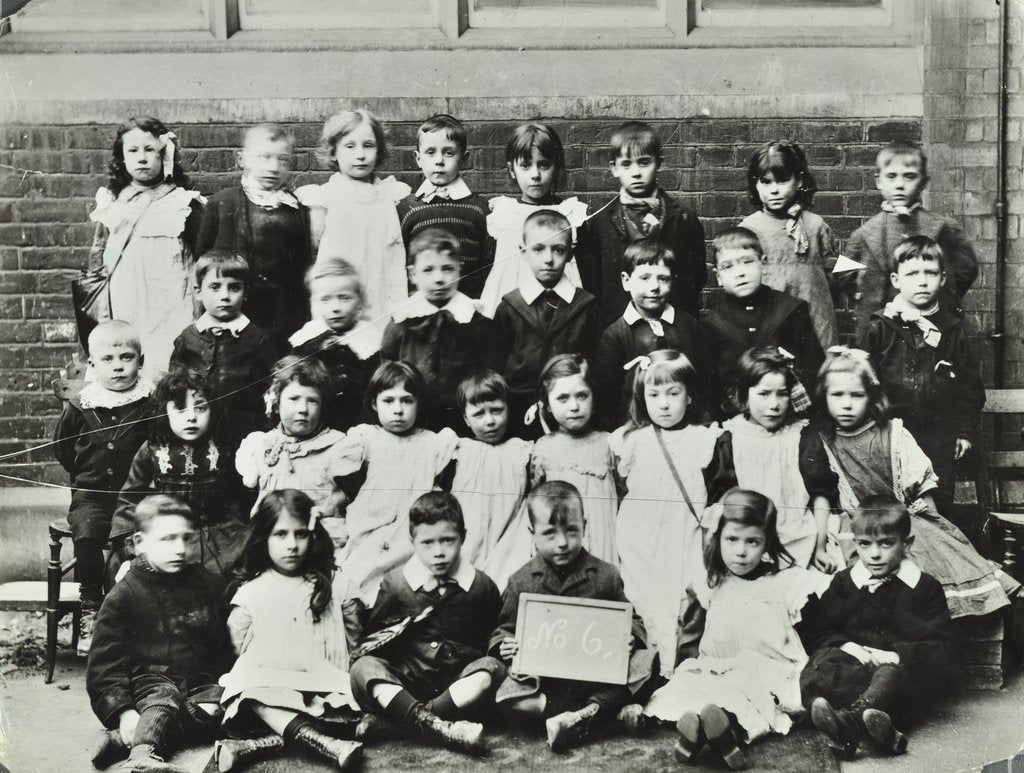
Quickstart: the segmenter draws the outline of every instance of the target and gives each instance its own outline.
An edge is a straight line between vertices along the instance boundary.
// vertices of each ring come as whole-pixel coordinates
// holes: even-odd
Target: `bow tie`
[[[809,248],[809,241],[800,216],[804,208],[799,204],[794,204],[786,211],[787,218],[785,222],[785,228],[788,236],[794,240],[796,254],[804,254],[808,252]]]
[[[913,202],[910,206],[894,205],[884,200],[881,204],[881,210],[894,214],[901,218],[909,217],[913,212],[913,211],[921,206],[919,202]]]
[[[421,199],[426,203],[430,203],[435,198],[439,198],[445,200],[450,200],[451,196],[450,192],[446,186],[439,187],[435,186],[431,186],[422,194]]]
[[[938,327],[925,316],[922,311],[910,306],[901,296],[897,296],[893,300],[887,303],[883,311],[883,315],[890,318],[899,318],[907,324],[916,326],[921,332],[925,344],[932,348],[937,348],[941,340],[942,334]],[[932,308],[938,308],[936,303]]]
[[[870,593],[875,593],[880,588],[894,579],[895,575],[889,575],[881,578],[871,578],[866,581],[863,586]]]
[[[239,332],[231,327],[212,325],[206,329],[217,337],[218,337],[224,334],[229,334],[235,338],[239,338]]]

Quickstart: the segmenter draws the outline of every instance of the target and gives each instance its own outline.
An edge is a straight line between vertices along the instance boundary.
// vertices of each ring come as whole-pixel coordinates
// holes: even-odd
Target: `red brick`
[[[892,121],[870,125],[867,131],[867,140],[874,142],[907,141],[916,142],[921,140],[921,126],[919,122],[913,121]]]
[[[838,147],[822,145],[808,145],[804,148],[809,164],[812,168],[818,166],[838,166],[842,160],[842,152]]]
[[[0,272],[0,294],[10,294],[29,293],[34,292],[36,285],[35,277],[31,274],[23,272]]]
[[[847,167],[858,166],[862,166],[874,168],[877,155],[881,149],[881,145],[858,145],[856,146],[845,146],[843,149],[843,165]]]
[[[737,195],[723,194],[705,194],[700,196],[700,203],[696,210],[701,217],[727,217],[738,216],[740,212],[739,203],[741,199]]]
[[[208,125],[193,125],[177,127],[173,129],[179,138],[181,148],[239,148],[242,144],[243,133],[247,127],[239,125],[212,124]]]
[[[27,322],[20,321],[15,322],[0,320],[0,342],[9,343],[36,343],[40,341],[42,337],[42,330],[41,323],[37,321]]]
[[[59,173],[65,171],[64,154],[59,152],[34,150],[17,150],[13,152],[12,165],[16,167],[16,172],[25,172]]]
[[[0,224],[0,244],[15,246],[29,246],[34,244],[34,234],[33,227],[16,224],[10,224],[8,225]]]
[[[23,298],[20,296],[5,296],[0,296],[0,318],[11,320],[24,318],[24,309]]]
[[[47,222],[74,223],[85,220],[92,205],[87,203],[83,200],[57,200],[40,198],[19,201],[15,206],[15,217],[18,222]]]
[[[26,317],[30,319],[64,319],[73,318],[75,313],[69,293],[61,295],[37,295],[26,298]]]
[[[26,368],[44,369],[48,372],[53,371],[52,379],[56,374],[56,369],[65,367],[71,360],[74,353],[79,349],[75,346],[65,345],[55,346],[39,346],[29,347],[25,354],[24,363]]]
[[[235,150],[200,150],[197,154],[197,159],[194,169],[205,172],[229,172],[237,170]]]
[[[112,147],[117,130],[117,126],[109,125],[107,126],[79,126],[69,127],[64,130],[64,147],[75,149],[81,148],[90,149],[103,149],[112,155]]]
[[[26,249],[22,251],[22,268],[27,270],[36,269],[54,270],[61,269],[82,269],[87,268],[89,249],[65,247]]]
[[[23,126],[19,127],[13,126],[0,130],[0,147],[11,149],[58,150],[63,147],[63,132],[61,128]]]
[[[20,257],[18,249],[14,248],[6,248],[0,247],[0,271],[17,271],[20,267]]]
[[[63,321],[58,321],[44,322],[43,327],[43,339],[44,343],[70,343],[74,344],[78,342],[78,333],[76,323],[72,321],[67,320]]]
[[[663,149],[663,166],[674,168],[691,168],[696,165],[697,149],[691,146],[668,146]]]
[[[863,126],[861,122],[806,121],[796,124],[795,139],[802,143],[834,143],[857,142],[863,140]]]
[[[736,155],[734,148],[730,146],[717,147],[711,146],[705,146],[698,149],[697,154],[697,167],[716,167],[731,166],[734,164]]]

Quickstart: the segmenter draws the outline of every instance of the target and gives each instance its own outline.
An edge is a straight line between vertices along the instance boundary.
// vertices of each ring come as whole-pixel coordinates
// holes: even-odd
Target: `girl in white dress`
[[[480,300],[480,310],[485,316],[492,317],[503,296],[519,287],[529,273],[529,268],[521,256],[523,244],[523,224],[529,215],[541,209],[555,210],[565,216],[572,226],[573,254],[586,263],[592,256],[587,244],[580,244],[580,237],[586,238],[587,204],[575,197],[563,199],[555,194],[559,180],[565,169],[565,157],[562,142],[552,126],[541,123],[531,123],[518,126],[504,148],[508,174],[520,190],[520,197],[498,196],[490,200],[491,212],[487,219],[488,234],[495,240],[495,260],[484,286]],[[594,291],[592,276],[583,277],[575,256],[565,265],[564,276],[575,286]]]
[[[193,298],[191,272],[202,209],[202,196],[196,191],[188,190],[189,181],[182,167],[176,136],[154,117],[135,118],[118,128],[113,146],[108,187],[98,189],[90,219],[97,224],[90,259],[90,267],[102,264],[110,275],[109,288],[112,317],[130,322],[136,330],[145,356],[145,373],[155,381],[167,370],[174,339],[193,321]]]
[[[242,582],[231,598],[228,628],[238,658],[230,672],[221,678],[226,724],[243,711],[252,713],[273,732],[270,736],[248,740],[223,740],[216,744],[215,757],[221,773],[243,767],[246,761],[280,750],[286,742],[298,742],[342,767],[361,755],[361,744],[332,737],[321,731],[322,721],[345,721],[354,730],[357,706],[351,695],[345,628],[332,587],[334,572],[334,551],[330,538],[313,514],[313,501],[299,490],[289,489],[267,493],[253,516],[253,531],[243,551],[239,572]]]
[[[675,722],[681,735],[674,752],[679,762],[690,762],[700,751],[705,741],[733,769],[742,769],[746,763],[738,741],[752,741],[771,732],[787,734],[792,726],[791,716],[801,711],[800,673],[808,659],[794,626],[810,593],[823,593],[831,578],[819,572],[791,566],[780,571],[780,567],[792,564],[776,531],[776,508],[770,500],[758,492],[735,488],[727,492],[719,504],[706,511],[708,538],[704,553],[708,589],[701,599],[706,605],[707,615],[698,657],[681,662],[668,684],[655,692],[644,711],[647,715]]]
[[[322,130],[318,154],[320,160],[336,171],[325,184],[302,186],[295,192],[300,201],[310,208],[310,225],[313,244],[318,245],[317,260],[327,257],[342,258],[354,265],[367,291],[366,314],[383,329],[391,309],[408,297],[405,248],[396,207],[396,203],[410,194],[410,187],[391,176],[383,179],[377,176],[376,169],[386,156],[385,132],[378,118],[367,110],[339,112],[327,120]]]
[[[609,446],[609,433],[593,429],[592,418],[594,405],[593,390],[588,379],[589,365],[580,354],[560,354],[548,361],[540,375],[541,396],[535,408],[547,434],[535,442],[531,457],[531,487],[547,480],[557,480],[573,484],[582,498],[587,519],[584,547],[596,557],[618,567],[618,558],[615,547],[615,520],[619,504],[615,476],[615,461]]]
[[[636,360],[630,422],[611,435],[610,445],[628,492],[621,502],[616,523],[616,544],[625,591],[643,619],[650,640],[658,650],[662,675],[670,676],[677,661],[695,653],[700,631],[700,606],[695,597],[706,585],[701,546],[701,517],[707,498],[703,471],[711,462],[720,427],[692,423],[697,375],[689,359],[675,350],[658,350]]]
[[[708,482],[709,502],[717,502],[726,491],[736,486],[760,492],[775,503],[778,513],[777,529],[783,545],[799,567],[813,566],[829,574],[845,564],[838,542],[828,536],[830,505],[826,497],[809,495],[800,470],[799,439],[807,421],[796,414],[809,408],[809,401],[793,370],[791,354],[776,347],[763,347],[746,351],[737,364],[733,401],[742,413],[722,423],[724,431],[718,440],[711,468],[713,473]],[[838,531],[838,519],[834,519],[833,531]]]

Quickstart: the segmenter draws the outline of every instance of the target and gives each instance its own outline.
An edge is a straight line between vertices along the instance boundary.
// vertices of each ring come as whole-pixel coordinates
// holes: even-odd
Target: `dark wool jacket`
[[[704,229],[695,211],[681,203],[659,188],[663,211],[660,225],[650,234],[671,249],[676,259],[673,286],[668,300],[676,309],[697,317],[701,304],[701,291],[707,283],[707,271]],[[601,323],[604,328],[620,317],[630,299],[621,285],[624,250],[631,241],[622,205],[617,195],[614,201],[591,219],[589,225],[600,276]]]
[[[201,567],[189,564],[176,574],[153,571],[142,559],[135,561],[125,577],[114,585],[104,600],[97,617],[86,673],[86,687],[94,713],[107,728],[116,728],[122,711],[135,708],[131,686],[133,680],[143,675],[159,674],[190,687],[214,684],[230,666],[231,650],[222,613],[224,581]]]
[[[197,241],[198,256],[213,248],[226,249],[241,255],[250,263],[251,277],[247,286],[243,312],[274,341],[276,355],[282,354],[288,350],[287,337],[309,319],[309,307],[304,281],[305,272],[313,260],[308,209],[300,205],[298,209],[282,205],[270,211],[252,204],[240,185],[219,191],[209,198],[205,207]]]
[[[913,235],[925,235],[936,241],[942,249],[949,281],[940,296],[945,307],[960,315],[960,300],[973,284],[979,271],[978,260],[972,245],[952,221],[922,208],[916,208],[907,218],[883,211],[875,215],[853,232],[845,250],[846,256],[865,265],[865,269],[858,271],[854,279],[859,297],[854,304],[858,338],[863,335],[872,313],[883,308],[896,294],[890,280],[890,275],[894,269],[893,251],[903,239]]]
[[[209,330],[201,332],[192,323],[176,338],[170,360],[171,365],[180,364],[203,375],[215,396],[222,398],[222,407],[251,414],[262,415],[265,409],[263,395],[269,385],[270,372],[276,359],[275,344],[257,324],[251,321],[236,337],[226,331],[217,336]]]
[[[594,297],[588,291],[577,289],[572,302],[556,310],[548,328],[544,325],[536,305],[544,303],[540,295],[532,305],[527,304],[518,288],[504,296],[496,311],[494,319],[495,339],[493,343],[498,370],[503,374],[512,393],[518,395],[533,394],[537,389],[537,379],[548,360],[557,354],[577,352],[588,358],[593,353],[599,334],[599,309]]]
[[[54,455],[63,468],[71,475],[71,486],[86,489],[98,489],[106,491],[119,491],[127,477],[134,455],[148,436],[151,424],[144,420],[150,416],[150,401],[148,397],[118,408],[83,408],[76,398],[66,402],[56,425],[54,436]]]
[[[330,376],[333,395],[325,409],[324,420],[330,427],[343,431],[366,421],[363,409],[363,400],[369,380],[380,363],[379,353],[374,353],[362,360],[349,346],[330,343],[338,337],[330,332],[326,332],[291,348],[291,354],[302,357],[315,357],[326,367]]]
[[[488,234],[486,221],[490,210],[488,202],[480,196],[473,195],[457,200],[436,198],[429,202],[425,202],[413,194],[398,202],[397,207],[400,224],[407,252],[411,241],[420,231],[432,227],[441,228],[450,232],[459,240],[461,268],[460,291],[474,299],[478,299],[494,260],[495,242]]]
[[[967,439],[973,442],[977,435],[981,411],[985,403],[985,393],[979,369],[970,346],[963,323],[951,311],[942,308],[927,318],[939,328],[942,336],[936,348],[924,344],[923,335],[916,325],[903,323],[902,319],[885,317],[881,310],[873,314],[858,345],[868,353],[890,404],[890,415],[903,418],[911,429],[923,424],[945,429],[950,437]]]

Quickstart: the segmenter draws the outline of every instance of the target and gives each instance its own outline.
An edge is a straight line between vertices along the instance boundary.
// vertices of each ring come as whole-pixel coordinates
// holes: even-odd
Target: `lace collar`
[[[89,382],[79,393],[79,403],[84,409],[102,408],[111,409],[125,406],[150,396],[154,388],[153,383],[141,375],[136,382],[130,389],[123,391],[115,391],[104,388],[98,381]]]

